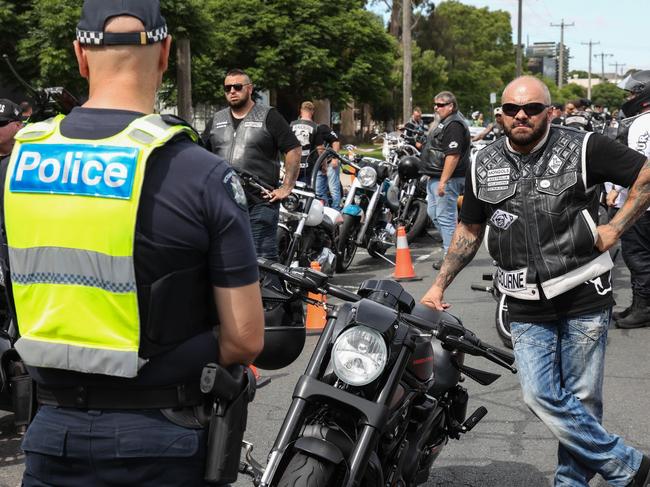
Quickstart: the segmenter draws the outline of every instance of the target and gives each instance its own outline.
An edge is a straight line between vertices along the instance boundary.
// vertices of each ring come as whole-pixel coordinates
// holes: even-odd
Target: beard
[[[238,109],[243,107],[247,103],[250,98],[249,96],[242,96],[239,100],[235,101],[227,100],[228,105],[232,108],[234,109]]]
[[[535,128],[529,119],[524,123],[514,122],[512,126],[508,127],[504,124],[503,128],[509,140],[519,146],[528,146],[541,140],[544,136],[548,127],[548,120],[545,116],[541,121],[539,127]],[[522,126],[533,128],[532,132],[525,134],[514,134],[513,129]]]

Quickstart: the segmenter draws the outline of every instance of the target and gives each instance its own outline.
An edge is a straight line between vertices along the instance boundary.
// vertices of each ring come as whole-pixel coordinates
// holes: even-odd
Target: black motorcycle
[[[425,229],[428,223],[427,202],[427,184],[428,178],[420,173],[420,160],[418,156],[414,155],[409,155],[401,158],[398,162],[396,175],[393,178],[393,184],[398,193],[399,204],[399,208],[395,217],[396,224],[404,226],[408,243],[414,241]]]
[[[251,458],[249,445],[242,471],[253,476],[255,484],[263,487],[362,486],[413,486],[426,482],[432,465],[448,440],[469,432],[488,412],[481,406],[467,418],[468,393],[459,383],[463,374],[484,385],[493,383],[500,375],[464,366],[464,354],[481,356],[515,373],[513,354],[483,343],[454,316],[415,304],[414,300],[396,281],[370,280],[363,282],[356,294],[329,284],[327,276],[311,269],[291,268],[259,259],[260,270],[273,274],[286,283],[286,293],[303,295],[307,292],[326,293],[345,301],[341,306],[328,308],[327,322],[305,372],[298,380],[291,404],[264,469]]]

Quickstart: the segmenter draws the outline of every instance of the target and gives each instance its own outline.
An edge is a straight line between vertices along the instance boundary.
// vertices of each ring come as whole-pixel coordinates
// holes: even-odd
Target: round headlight
[[[339,379],[353,386],[362,386],[370,383],[379,377],[386,365],[388,353],[384,339],[377,331],[365,326],[356,326],[345,331],[337,338],[332,351],[332,360],[334,372]]]
[[[370,187],[375,185],[377,178],[377,174],[374,168],[369,166],[361,168],[357,176],[362,186],[366,187]]]
[[[285,209],[290,212],[298,212],[300,205],[300,200],[297,195],[292,193],[288,195],[287,199],[282,200],[282,204]]]

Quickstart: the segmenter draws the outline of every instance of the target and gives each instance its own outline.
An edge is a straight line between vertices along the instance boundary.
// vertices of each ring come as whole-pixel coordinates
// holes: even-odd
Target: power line
[[[560,27],[561,32],[560,41],[559,66],[558,87],[562,88],[564,81],[564,31],[565,27],[571,27],[575,25],[574,23],[569,24],[565,24],[564,20],[563,18],[560,24],[555,24],[551,23],[550,26],[555,27]]]
[[[594,54],[594,57],[600,57],[601,59],[601,70],[602,82],[606,81],[605,78],[604,61],[605,57],[613,57],[613,55],[614,54],[601,52],[602,53]]]
[[[616,79],[618,79],[619,67],[621,67],[621,78],[623,74],[623,67],[627,66],[626,65],[625,63],[621,63],[615,62],[616,63],[612,63],[608,64],[611,66],[615,66],[615,69]]]
[[[591,40],[587,43],[580,43],[583,45],[589,45],[589,51],[588,74],[588,91],[587,98],[591,100],[592,80],[592,46],[601,44],[598,42],[594,42]]]

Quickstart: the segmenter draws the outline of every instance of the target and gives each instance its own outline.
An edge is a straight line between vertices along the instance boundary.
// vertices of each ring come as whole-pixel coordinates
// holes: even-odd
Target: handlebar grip
[[[362,299],[360,296],[352,292],[346,290],[337,286],[328,285],[326,289],[329,294],[334,297],[347,301],[352,302],[356,302]]]
[[[488,345],[491,353],[510,365],[513,365],[515,362],[515,357],[513,353],[507,350],[502,349]]]

